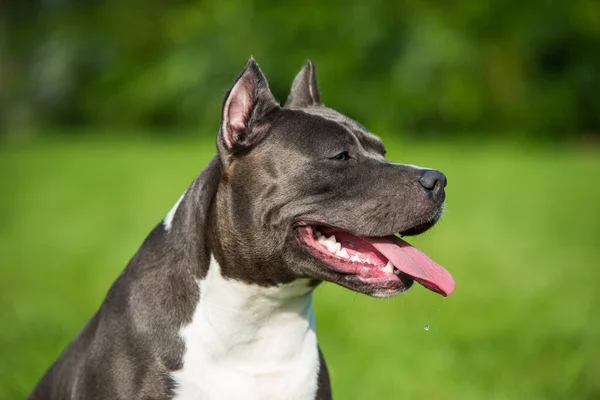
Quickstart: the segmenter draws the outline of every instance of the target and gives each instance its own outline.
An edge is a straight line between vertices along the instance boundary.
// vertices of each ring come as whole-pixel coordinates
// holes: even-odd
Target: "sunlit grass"
[[[521,147],[508,144],[455,144],[445,143],[403,144],[387,140],[390,160],[435,167],[445,172],[449,178],[447,214],[435,229],[411,241],[451,271],[457,282],[457,291],[446,300],[419,287],[398,298],[375,300],[326,284],[317,290],[315,302],[319,338],[332,375],[334,394],[338,399],[410,398],[493,399],[600,398],[600,304],[598,259],[600,255],[600,150]],[[70,140],[1,147],[0,248],[0,399],[24,398],[39,377],[100,304],[104,294],[151,228],[163,217],[214,152],[213,137],[204,141]]]

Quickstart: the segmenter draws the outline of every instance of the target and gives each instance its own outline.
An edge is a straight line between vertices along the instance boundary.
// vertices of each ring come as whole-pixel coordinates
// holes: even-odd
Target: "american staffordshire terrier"
[[[384,143],[364,127],[321,103],[313,65],[309,60],[296,77],[284,108],[276,102],[257,63],[251,58],[226,96],[217,141],[217,153],[159,225],[155,227],[110,289],[99,310],[53,364],[31,394],[30,399],[221,399],[331,399],[331,392],[327,368],[317,342],[311,294],[321,281],[332,282],[354,291],[377,297],[386,297],[405,292],[415,281],[445,297],[454,290],[454,281],[447,271],[396,235],[416,235],[432,227],[442,215],[445,198],[446,177],[438,171],[386,161]]]

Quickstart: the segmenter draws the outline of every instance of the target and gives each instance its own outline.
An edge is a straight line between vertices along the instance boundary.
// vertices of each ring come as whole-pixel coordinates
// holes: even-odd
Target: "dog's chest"
[[[303,281],[281,288],[263,288],[225,279],[220,275],[218,265],[213,258],[206,278],[200,282],[200,299],[191,323],[181,329],[180,334],[185,344],[185,350],[182,369],[171,373],[175,383],[175,400],[205,399],[314,399],[317,388],[317,379],[319,368],[318,350],[311,303],[311,294]]]

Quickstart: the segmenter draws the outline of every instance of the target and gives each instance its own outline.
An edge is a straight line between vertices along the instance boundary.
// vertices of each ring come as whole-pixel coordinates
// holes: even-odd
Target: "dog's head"
[[[225,230],[219,233],[221,259],[227,253],[230,260],[221,260],[228,275],[241,277],[239,268],[254,269],[252,274],[244,273],[244,279],[251,275],[259,284],[275,284],[301,278],[331,281],[356,291],[379,297],[394,295],[408,289],[414,280],[443,295],[447,295],[455,288],[452,278],[443,268],[395,235],[416,235],[432,227],[441,216],[444,207],[446,178],[438,171],[388,162],[383,142],[360,124],[322,104],[317,87],[314,66],[308,61],[295,79],[285,107],[280,107],[271,94],[266,80],[255,61],[251,59],[225,98],[217,143],[222,173],[216,208],[220,221],[227,221]]]

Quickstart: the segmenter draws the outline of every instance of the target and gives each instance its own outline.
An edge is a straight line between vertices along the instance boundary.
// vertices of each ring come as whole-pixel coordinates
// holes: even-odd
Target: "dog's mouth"
[[[320,225],[301,225],[296,228],[297,236],[303,246],[315,257],[324,263],[332,270],[340,274],[353,277],[365,284],[392,290],[399,287],[398,292],[408,289],[414,280],[433,292],[446,296],[452,293],[455,287],[455,283],[450,273],[422,252],[398,237],[393,235],[382,237],[362,237],[341,229]]]

